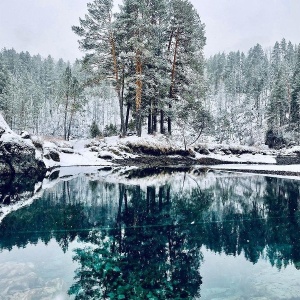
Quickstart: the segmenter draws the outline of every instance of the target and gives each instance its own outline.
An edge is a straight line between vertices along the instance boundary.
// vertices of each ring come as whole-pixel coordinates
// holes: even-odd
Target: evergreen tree
[[[2,60],[1,55],[0,57],[0,110],[4,111],[5,115],[7,112],[7,93],[9,86],[9,77],[8,72],[3,63]]]
[[[84,20],[80,19],[81,26],[72,28],[82,39],[80,43],[81,48],[90,52],[83,61],[99,75],[93,82],[97,82],[108,76],[113,77],[116,90],[119,99],[122,131],[124,135],[128,123],[130,107],[134,108],[133,114],[135,118],[137,132],[140,137],[144,116],[148,115],[148,132],[151,133],[157,130],[157,115],[159,107],[161,108],[161,132],[164,133],[164,111],[168,111],[168,132],[171,133],[171,125],[172,103],[178,100],[190,97],[193,92],[189,84],[196,78],[200,81],[203,74],[203,47],[205,43],[204,28],[197,13],[191,3],[185,0],[163,1],[153,0],[149,1],[125,0],[114,20],[111,13],[112,7],[112,1],[97,0],[88,5],[88,14]],[[126,121],[123,116],[123,109],[124,99],[126,100],[127,108]]]
[[[291,119],[294,130],[297,130],[298,135],[299,134],[300,124],[300,44],[298,47],[297,54],[296,63],[292,80],[292,92],[291,113]]]
[[[195,73],[202,75],[204,65],[203,50],[206,40],[204,36],[204,27],[197,12],[191,3],[186,0],[175,0],[170,2],[170,17],[168,49],[169,57],[171,64],[171,83],[169,91],[169,103],[168,132],[171,135],[171,111],[173,103],[190,95],[192,92],[189,88],[193,76],[188,75]]]
[[[113,79],[115,90],[119,101],[121,128],[122,134],[125,134],[125,127],[123,110],[122,81],[120,74],[120,68],[118,60],[118,46],[115,37],[115,31],[113,25],[113,15],[112,11],[113,7],[113,0],[96,0],[93,2],[88,4],[88,13],[85,17],[85,19],[80,19],[80,26],[73,26],[72,28],[75,33],[81,37],[79,43],[82,50],[87,52],[83,62],[93,76],[90,80],[90,83],[98,83],[104,80]]]

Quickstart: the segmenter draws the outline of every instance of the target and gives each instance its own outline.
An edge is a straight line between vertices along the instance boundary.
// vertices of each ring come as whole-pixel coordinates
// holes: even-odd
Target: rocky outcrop
[[[40,178],[44,176],[46,172],[46,168],[44,162],[36,156],[36,149],[33,144],[31,140],[23,138],[12,131],[4,120],[0,113],[0,176],[13,176],[16,174],[25,174],[31,177],[38,177]]]

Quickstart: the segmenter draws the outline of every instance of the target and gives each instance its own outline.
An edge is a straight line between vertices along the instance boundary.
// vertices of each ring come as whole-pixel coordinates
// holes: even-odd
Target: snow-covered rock
[[[36,150],[31,140],[23,139],[18,135],[11,130],[0,113],[0,175],[26,174],[29,176],[36,176],[40,177],[44,175],[46,171],[45,165],[42,160],[38,159],[36,156]]]
[[[26,139],[30,139],[30,135],[27,131],[23,131],[21,134],[21,138]]]

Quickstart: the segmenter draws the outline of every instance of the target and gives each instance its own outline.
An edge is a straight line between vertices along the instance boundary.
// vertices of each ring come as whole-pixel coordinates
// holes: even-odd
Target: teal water
[[[0,299],[221,299],[300,299],[300,181],[220,172],[185,172],[144,170],[116,174],[112,171],[60,178],[53,176],[53,181],[47,184],[34,201],[6,215],[0,224]]]

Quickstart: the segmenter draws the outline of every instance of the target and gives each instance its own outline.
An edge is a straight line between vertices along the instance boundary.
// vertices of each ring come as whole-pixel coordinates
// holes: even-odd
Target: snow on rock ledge
[[[40,160],[36,158],[36,150],[33,144],[30,140],[23,139],[18,135],[11,130],[8,125],[5,121],[0,112],[0,175],[6,175],[25,174],[29,176],[36,176],[41,177],[45,175],[46,169],[45,164]]]

